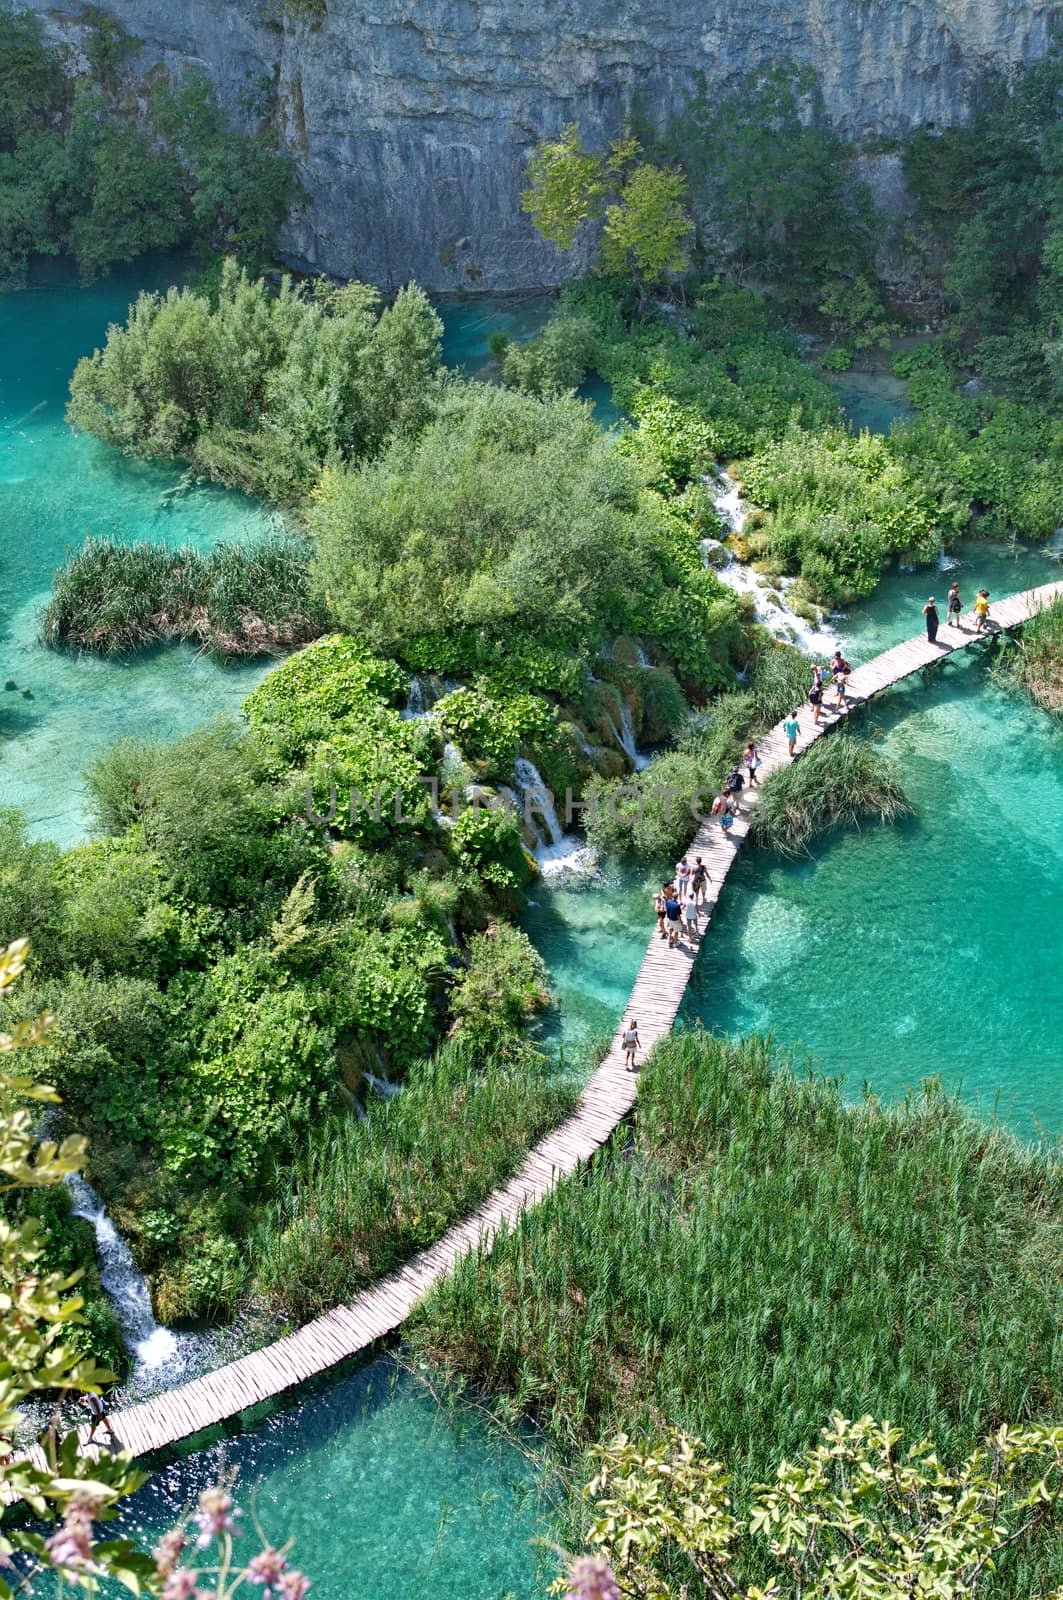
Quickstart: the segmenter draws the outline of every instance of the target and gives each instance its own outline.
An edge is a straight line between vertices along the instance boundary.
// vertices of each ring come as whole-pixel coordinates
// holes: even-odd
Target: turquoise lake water
[[[750,849],[732,873],[695,973],[684,1017],[722,1031],[772,1030],[781,1042],[798,1042],[858,1094],[865,1083],[891,1098],[933,1074],[1026,1137],[1063,1134],[1063,984],[1058,979],[1063,881],[1063,728],[1046,714],[987,682],[983,665],[973,657],[949,665],[929,689],[918,680],[878,700],[858,722],[897,762],[917,814],[900,826],[843,833],[817,844],[813,860],[787,864]],[[524,923],[549,965],[556,1000],[543,1032],[571,1057],[614,1028],[637,972],[652,923],[651,893],[659,874],[656,866],[626,873],[610,867],[604,878],[585,885],[538,886]],[[980,585],[999,595],[1059,578],[1060,564],[1039,551],[969,541],[956,554],[952,570],[887,573],[873,599],[836,619],[837,635],[853,662],[867,659],[919,630],[921,606],[932,591],[941,600],[954,574],[968,603]]]
[[[39,642],[39,611],[48,598],[53,570],[91,533],[206,547],[217,541],[257,536],[271,523],[269,514],[245,496],[206,486],[183,486],[180,468],[133,462],[91,439],[74,435],[63,420],[68,381],[77,359],[103,342],[109,321],[124,319],[128,303],[140,287],[163,287],[175,275],[172,263],[115,276],[87,290],[58,284],[0,297],[0,684],[13,681],[15,689],[0,689],[0,805],[21,807],[33,833],[67,845],[83,834],[86,822],[80,774],[94,755],[122,736],[176,737],[219,713],[232,713],[266,668],[261,663],[224,668],[182,646],[113,662],[52,652]]]
[[[254,1431],[202,1450],[159,1470],[109,1527],[149,1547],[226,1468],[239,1470],[233,1494],[247,1528],[254,1513],[265,1536],[276,1545],[295,1539],[290,1561],[312,1579],[314,1600],[533,1600],[557,1571],[553,1556],[533,1543],[543,1520],[531,1462],[520,1449],[487,1431],[473,1412],[442,1409],[428,1392],[384,1358],[259,1424]],[[245,1561],[260,1547],[253,1532],[245,1532],[236,1540],[236,1558]]]

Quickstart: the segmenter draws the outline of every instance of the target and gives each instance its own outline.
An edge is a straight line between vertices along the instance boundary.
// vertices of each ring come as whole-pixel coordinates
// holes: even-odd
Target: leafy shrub
[[[521,692],[495,696],[475,687],[466,687],[451,692],[436,703],[432,714],[446,734],[457,743],[466,757],[484,760],[498,776],[509,777],[520,747],[554,739],[557,732],[557,714],[539,695]]]
[[[547,967],[522,930],[500,922],[469,941],[466,967],[451,991],[450,1004],[454,1031],[471,1049],[488,1054],[499,1051],[518,1038],[529,1017],[545,1006],[549,997]]]
[[[510,386],[535,395],[554,395],[578,388],[594,360],[596,337],[594,326],[590,319],[569,314],[551,319],[543,333],[530,340],[508,343],[503,348],[502,374],[505,382]]]
[[[858,825],[862,818],[874,817],[885,823],[910,813],[912,809],[892,765],[869,744],[842,731],[831,738],[821,738],[796,762],[772,772],[763,782],[753,824],[754,839],[762,846],[793,857],[805,851],[808,841],[822,830],[839,825]]]

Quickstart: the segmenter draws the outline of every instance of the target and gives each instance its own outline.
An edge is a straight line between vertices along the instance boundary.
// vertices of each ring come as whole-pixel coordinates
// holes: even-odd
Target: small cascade
[[[553,798],[536,766],[526,758],[518,757],[514,766],[514,779],[523,803],[521,809],[536,839],[535,858],[544,878],[568,875],[586,876],[597,868],[597,856],[593,849],[564,834],[558,819]]]
[[[367,1071],[363,1071],[362,1076],[364,1080],[378,1096],[387,1099],[401,1093],[402,1085],[394,1083],[387,1079]]]
[[[712,566],[721,582],[738,594],[751,598],[756,620],[776,637],[795,644],[813,654],[832,651],[836,642],[836,631],[823,623],[817,627],[797,615],[785,603],[786,591],[795,582],[793,578],[783,577],[773,580],[772,587],[782,600],[772,599],[770,590],[764,587],[764,577],[738,562],[718,540],[706,539],[701,542],[706,564]],[[722,524],[730,533],[740,533],[747,515],[738,487],[726,472],[721,472],[718,480],[704,480],[713,491],[713,502]],[[722,553],[731,558],[718,567],[716,559]]]
[[[102,1199],[78,1173],[66,1177],[74,1214],[92,1224],[102,1285],[114,1307],[125,1344],[134,1361],[130,1381],[133,1388],[165,1389],[188,1379],[201,1364],[209,1342],[194,1334],[176,1334],[155,1320],[148,1285],[124,1239],[107,1214]]]
[[[426,697],[426,686],[425,681],[421,675],[413,674],[410,679],[406,704],[399,716],[405,720],[412,720],[422,718],[428,714],[429,702]]]
[[[1063,523],[1052,532],[1048,544],[1048,552],[1052,559],[1059,561],[1063,560]]]
[[[638,641],[634,641],[633,646],[635,653],[637,665],[642,669],[646,669],[651,667],[652,663],[645,649]]]
[[[637,750],[632,716],[630,708],[626,703],[621,703],[621,721],[619,729],[607,714],[607,720],[618,745],[629,761],[634,771],[641,771],[649,764],[650,758]]]
[[[941,572],[948,572],[954,570],[959,567],[960,563],[957,558],[947,553],[943,546],[939,551],[936,561],[936,568]]]

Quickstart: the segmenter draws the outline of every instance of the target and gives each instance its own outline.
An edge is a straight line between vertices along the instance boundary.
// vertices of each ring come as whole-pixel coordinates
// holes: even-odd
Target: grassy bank
[[[324,609],[310,594],[309,552],[303,539],[279,533],[252,545],[218,544],[204,554],[192,548],[174,549],[146,542],[127,544],[108,539],[91,539],[54,574],[52,593],[41,624],[44,638],[50,645],[108,655],[123,654],[157,644],[185,641],[225,657],[277,654],[314,640],[324,629]]]
[[[757,844],[791,858],[804,852],[809,841],[823,830],[841,826],[858,826],[865,821],[893,822],[913,811],[892,764],[868,742],[840,729],[829,738],[822,738],[794,763],[770,774],[762,785],[753,825]]]
[[[1063,1293],[1058,1267],[1063,1220],[1063,1172],[1056,1157],[1023,1148],[1010,1136],[976,1121],[951,1100],[932,1090],[896,1108],[845,1104],[839,1087],[787,1068],[764,1040],[725,1041],[695,1031],[661,1045],[642,1077],[634,1131],[621,1130],[588,1172],[565,1182],[487,1254],[472,1257],[433,1293],[417,1329],[420,1345],[463,1375],[500,1391],[541,1421],[559,1454],[578,1456],[594,1439],[676,1423],[700,1435],[733,1473],[737,1501],[785,1455],[809,1445],[831,1409],[887,1417],[914,1435],[930,1432],[951,1460],[1002,1420],[1057,1419],[1063,1412]],[[1013,1593],[1026,1592],[1028,1575],[1012,1575]]]
[[[994,677],[1007,685],[1020,688],[1045,709],[1057,715],[1063,715],[1063,599],[1056,598],[1012,636],[1006,638],[994,668]]]

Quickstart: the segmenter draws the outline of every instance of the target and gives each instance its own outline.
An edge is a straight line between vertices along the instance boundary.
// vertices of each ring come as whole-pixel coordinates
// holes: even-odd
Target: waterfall
[[[544,877],[567,875],[587,875],[595,870],[598,860],[593,849],[564,834],[558,819],[553,798],[534,763],[519,756],[514,764],[514,779],[523,801],[523,812],[536,839],[535,858]],[[546,837],[540,824],[545,824]]]
[[[653,666],[643,646],[635,640],[634,648],[637,664],[641,669],[646,669]]]
[[[196,1335],[177,1334],[155,1321],[148,1285],[124,1239],[106,1213],[103,1202],[94,1189],[77,1173],[66,1178],[74,1214],[90,1223],[95,1232],[96,1252],[102,1285],[116,1312],[123,1340],[133,1359],[132,1384],[167,1388],[190,1377],[189,1364],[205,1352],[208,1342]]]
[[[400,717],[406,720],[418,719],[428,714],[428,704],[425,693],[425,683],[421,675],[413,674],[410,680],[406,705],[400,713]]]
[[[389,1098],[401,1092],[403,1085],[394,1083],[387,1079],[364,1070],[362,1076],[364,1080],[373,1090],[376,1094],[384,1098]]]
[[[817,627],[804,620],[786,605],[786,593],[795,580],[786,576],[772,580],[771,589],[781,596],[781,602],[772,598],[762,575],[743,565],[718,540],[707,539],[700,541],[706,565],[711,566],[722,583],[738,594],[751,598],[756,619],[775,637],[795,644],[814,654],[832,651],[837,641],[836,633],[824,623]],[[732,533],[741,533],[747,515],[737,486],[726,472],[721,472],[717,481],[709,477],[705,481],[713,492],[713,502],[722,524]],[[715,557],[721,555],[727,558],[722,567],[716,565]]]
[[[619,730],[611,717],[607,716],[607,720],[616,740],[618,746],[623,752],[636,772],[642,770],[649,764],[650,758],[639,752],[636,744],[632,716],[629,706],[622,702],[621,707],[621,722]]]

